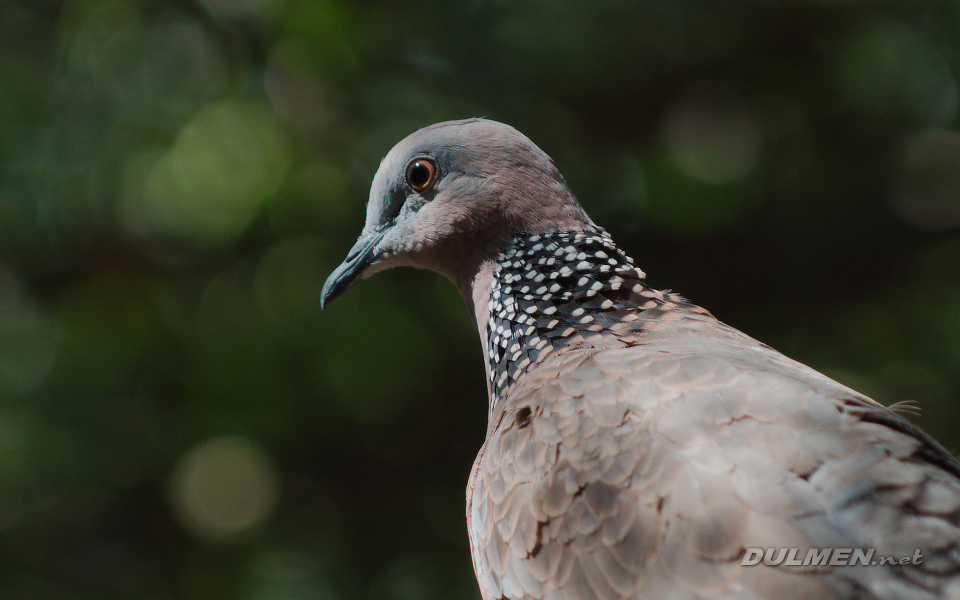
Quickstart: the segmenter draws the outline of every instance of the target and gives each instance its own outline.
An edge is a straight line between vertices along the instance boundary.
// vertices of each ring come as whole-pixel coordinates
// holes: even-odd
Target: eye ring
[[[435,182],[437,177],[437,171],[435,163],[432,159],[425,157],[420,157],[411,160],[406,169],[405,174],[406,183],[416,192],[422,193],[430,189]]]

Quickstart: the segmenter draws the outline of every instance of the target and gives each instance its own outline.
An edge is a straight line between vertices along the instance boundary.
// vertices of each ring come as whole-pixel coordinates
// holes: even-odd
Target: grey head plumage
[[[549,156],[513,127],[483,118],[442,122],[419,130],[398,143],[383,159],[371,187],[366,219],[361,235],[342,265],[333,272],[324,285],[321,301],[323,307],[359,279],[393,266],[408,265],[432,269],[452,279],[463,292],[478,267],[517,231],[536,232],[558,227],[576,227],[589,221]]]

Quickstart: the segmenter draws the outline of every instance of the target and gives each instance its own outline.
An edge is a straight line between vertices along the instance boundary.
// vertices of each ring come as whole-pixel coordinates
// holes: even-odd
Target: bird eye
[[[436,167],[434,163],[431,159],[423,158],[418,158],[410,162],[407,167],[405,176],[407,184],[414,190],[421,193],[429,189],[435,181],[436,177]]]

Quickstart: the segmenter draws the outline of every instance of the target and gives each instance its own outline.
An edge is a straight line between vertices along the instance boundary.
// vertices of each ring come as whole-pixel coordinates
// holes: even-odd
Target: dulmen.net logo
[[[920,549],[915,550],[913,556],[897,557],[879,555],[874,548],[809,548],[804,551],[798,548],[747,548],[741,561],[742,567],[762,564],[773,566],[799,567],[820,566],[888,565],[920,565],[923,559]]]

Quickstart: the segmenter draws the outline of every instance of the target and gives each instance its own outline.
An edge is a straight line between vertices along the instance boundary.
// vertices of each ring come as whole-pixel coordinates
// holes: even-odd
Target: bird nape
[[[490,426],[469,478],[467,516],[473,562],[483,600],[842,598],[960,599],[960,463],[929,436],[884,406],[716,320],[710,313],[675,295],[646,286],[643,273],[582,210],[550,158],[516,129],[487,119],[438,123],[406,137],[386,155],[373,181],[365,224],[354,249],[324,283],[321,302],[325,305],[361,278],[391,266],[410,265],[433,269],[454,281],[474,318],[485,350]]]

